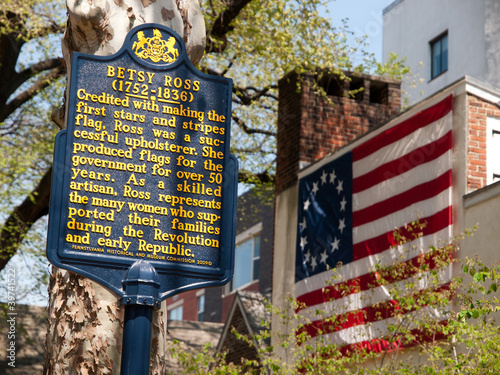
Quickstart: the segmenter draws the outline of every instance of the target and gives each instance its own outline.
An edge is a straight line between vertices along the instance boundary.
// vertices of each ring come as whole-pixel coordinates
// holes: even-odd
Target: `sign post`
[[[147,262],[140,260],[133,264],[128,271],[123,282],[125,291],[125,295],[123,299],[126,304],[125,309],[121,370],[121,375],[144,375],[149,374],[149,365],[152,331],[152,318],[155,301],[158,301],[158,292],[159,284],[158,275],[153,267]]]
[[[186,290],[225,284],[232,278],[234,263],[235,216],[238,167],[236,159],[229,154],[232,83],[230,79],[205,74],[197,70],[188,60],[184,41],[173,31],[159,24],[144,24],[130,31],[121,50],[112,56],[97,56],[74,53],[69,91],[67,129],[60,131],[56,139],[47,246],[47,256],[53,265],[87,276],[118,294],[126,308],[122,369],[122,374],[147,374],[138,367],[149,368],[149,349],[139,361],[137,352],[139,339],[143,348],[149,348],[151,340],[151,313],[162,300]]]

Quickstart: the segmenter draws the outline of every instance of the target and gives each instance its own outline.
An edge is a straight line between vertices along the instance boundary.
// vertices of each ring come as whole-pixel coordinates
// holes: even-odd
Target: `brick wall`
[[[227,363],[233,363],[237,365],[241,364],[241,359],[244,358],[248,360],[259,360],[256,348],[250,345],[245,341],[237,339],[235,335],[230,330],[226,337],[222,347],[223,351],[227,351],[226,358],[225,357]],[[235,329],[240,334],[250,336],[250,332],[249,332],[240,309],[238,307],[233,316],[231,329]]]
[[[310,74],[301,76],[291,73],[279,81],[278,136],[276,186],[276,193],[281,192],[295,183],[301,163],[311,163],[318,160],[373,128],[398,114],[401,106],[399,81],[364,75],[352,76],[350,80],[340,81],[338,76],[325,74],[319,75]],[[318,94],[315,87],[321,87],[325,94]],[[353,98],[349,94],[349,90],[357,90]]]
[[[494,117],[500,118],[500,109],[495,105],[470,94],[468,96],[468,130],[467,169],[467,187],[469,192],[479,189],[487,185],[486,156],[487,117]]]

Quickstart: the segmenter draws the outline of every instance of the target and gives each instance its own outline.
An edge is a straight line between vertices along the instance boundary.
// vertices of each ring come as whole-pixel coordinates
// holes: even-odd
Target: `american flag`
[[[299,180],[299,193],[295,283],[295,296],[300,304],[297,313],[312,320],[304,327],[313,342],[321,338],[345,348],[360,346],[372,351],[388,350],[389,325],[398,323],[394,313],[398,306],[388,287],[377,284],[376,266],[416,265],[430,246],[450,239],[452,235],[452,95],[443,100],[382,131],[366,135],[360,144],[323,165]],[[417,220],[426,224],[420,237],[403,247],[395,247],[394,229],[398,228],[405,234],[405,225]],[[413,273],[391,279],[403,289],[406,282],[416,283],[422,293],[430,286],[427,278],[416,278]],[[451,266],[438,271],[444,286],[451,278]],[[427,306],[427,313],[444,320],[431,306]],[[331,280],[333,274],[330,270],[340,264],[336,271],[337,279]],[[314,314],[319,310],[326,312],[321,317]],[[430,268],[437,267],[431,260],[427,263]]]

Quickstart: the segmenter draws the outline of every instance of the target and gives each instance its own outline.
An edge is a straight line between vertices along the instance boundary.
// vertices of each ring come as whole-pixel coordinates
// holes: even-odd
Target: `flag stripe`
[[[383,234],[365,241],[353,245],[354,259],[360,259],[369,255],[373,255],[383,251],[392,246],[396,245],[396,241],[394,239],[394,231],[392,230]],[[425,217],[419,221],[423,223],[428,223],[423,229],[422,232],[425,236],[438,230],[443,229],[449,226],[451,215],[451,205],[433,215],[430,217]],[[404,226],[399,228],[403,236],[410,236],[413,234],[407,231],[406,231]]]
[[[352,344],[345,345],[341,349],[341,353],[345,356],[350,354],[350,352],[362,350],[376,353],[388,352],[413,347],[425,342],[436,340],[442,340],[448,336],[443,331],[427,332],[418,328],[414,329],[410,330],[408,337],[415,337],[410,341],[401,339],[401,335],[397,335],[392,338],[375,338],[371,340],[367,340]],[[440,326],[444,328],[448,325],[447,321],[440,322]]]
[[[297,298],[299,305],[296,312],[322,304],[331,302],[348,296],[352,294],[360,293],[368,290],[375,289],[383,276],[385,283],[394,283],[418,275],[421,277],[423,272],[435,269],[441,267],[441,258],[437,259],[430,257],[434,252],[424,254],[421,254],[406,261],[389,268],[384,271],[372,272],[361,276],[355,279],[352,279],[303,294]],[[365,303],[369,300],[363,296],[358,296]],[[400,270],[396,273],[391,274],[395,266]]]
[[[385,200],[410,189],[415,185],[415,181],[428,182],[436,179],[443,174],[451,170],[451,160],[447,152],[432,162],[432,165],[424,164],[404,173],[358,193],[353,196],[353,212],[363,209],[377,202]]]
[[[392,334],[388,326],[397,326],[402,320],[398,317],[392,317],[387,319],[373,322],[363,326],[353,326],[340,331],[336,331],[328,334],[323,334],[321,339],[333,344],[340,345],[350,345],[375,339],[387,337]],[[419,329],[411,321],[417,316],[422,319],[428,316],[439,320],[444,323],[446,322],[446,316],[444,316],[431,307],[427,306],[417,311],[413,311],[407,314],[408,320],[411,323],[405,328],[408,330]],[[314,337],[309,340],[308,343],[313,344],[318,341],[319,337]],[[451,305],[448,310],[449,312],[451,309]]]
[[[428,163],[436,159],[443,154],[451,149],[451,130],[442,137],[436,141],[412,151],[402,157],[384,164],[363,175],[353,180],[353,195],[367,189],[379,183],[404,173],[420,165]]]
[[[387,145],[371,153],[366,157],[353,162],[353,178],[357,178],[390,161],[398,159],[411,152],[420,148],[428,146],[428,144],[436,141],[445,136],[449,129],[445,124],[450,121],[451,112],[444,117],[436,121],[430,126],[423,127],[403,138]]]
[[[451,194],[451,187],[441,192],[436,196],[430,199],[412,204],[404,209],[390,214],[368,223],[353,228],[353,242],[355,246],[360,243],[385,234],[388,230],[391,234],[398,225],[411,223],[415,221],[420,217],[430,218],[436,213],[448,207]]]
[[[385,216],[404,209],[408,206],[422,201],[431,199],[451,186],[451,171],[449,170],[436,179],[416,186],[404,192],[387,199],[374,204],[364,209],[353,211],[353,226],[356,227],[376,220],[381,217]]]
[[[369,353],[375,353],[379,354],[385,352],[391,352],[408,348],[414,347],[424,342],[435,340],[442,340],[449,336],[444,330],[448,325],[448,321],[441,321],[433,326],[425,329],[417,328],[411,329],[408,335],[404,335],[398,332],[381,337],[361,341],[351,344],[344,345],[338,349],[343,356],[350,356],[356,353],[362,354]],[[298,373],[302,373],[306,372],[306,366],[313,364],[313,358],[318,355],[327,358],[338,355],[335,352],[336,349],[326,350],[323,345],[317,352],[313,354],[297,368]]]
[[[418,113],[408,119],[368,140],[367,140],[353,150],[353,163],[364,158],[376,151],[412,133],[417,130],[435,122],[450,112],[452,108],[452,96],[450,95],[437,104]]]
[[[388,267],[396,262],[404,262],[414,257],[418,257],[425,252],[421,249],[427,249],[432,245],[438,244],[440,239],[449,238],[451,234],[449,226],[439,231],[418,238],[411,241],[402,246],[392,247],[381,253],[365,257],[348,264],[344,265],[339,269],[336,270],[334,275],[330,272],[320,273],[299,281],[295,285],[296,296],[299,298],[303,295],[316,290],[320,290],[333,282],[339,283],[362,276],[374,269],[376,265],[380,267]]]
[[[394,292],[403,293],[411,288],[413,291],[424,290],[434,286],[438,283],[442,284],[450,282],[452,278],[452,267],[451,266],[438,270],[431,270],[425,273],[420,273],[407,279],[398,282],[394,284],[385,285],[371,288],[361,292],[351,294],[334,300],[328,301],[312,306],[308,307],[297,312],[299,316],[304,318],[308,321],[317,319],[319,311],[325,316],[336,314],[343,314],[350,311],[364,308],[374,304],[394,299]]]

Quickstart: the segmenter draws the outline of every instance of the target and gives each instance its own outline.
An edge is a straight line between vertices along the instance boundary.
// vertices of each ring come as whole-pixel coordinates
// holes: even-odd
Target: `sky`
[[[368,45],[366,49],[369,52],[374,53],[378,61],[382,61],[383,9],[395,1],[393,0],[331,0],[329,6],[330,16],[336,25],[340,24],[340,20],[344,19],[348,19],[348,25],[350,30],[354,32],[356,36],[361,36],[368,35],[367,41]]]

